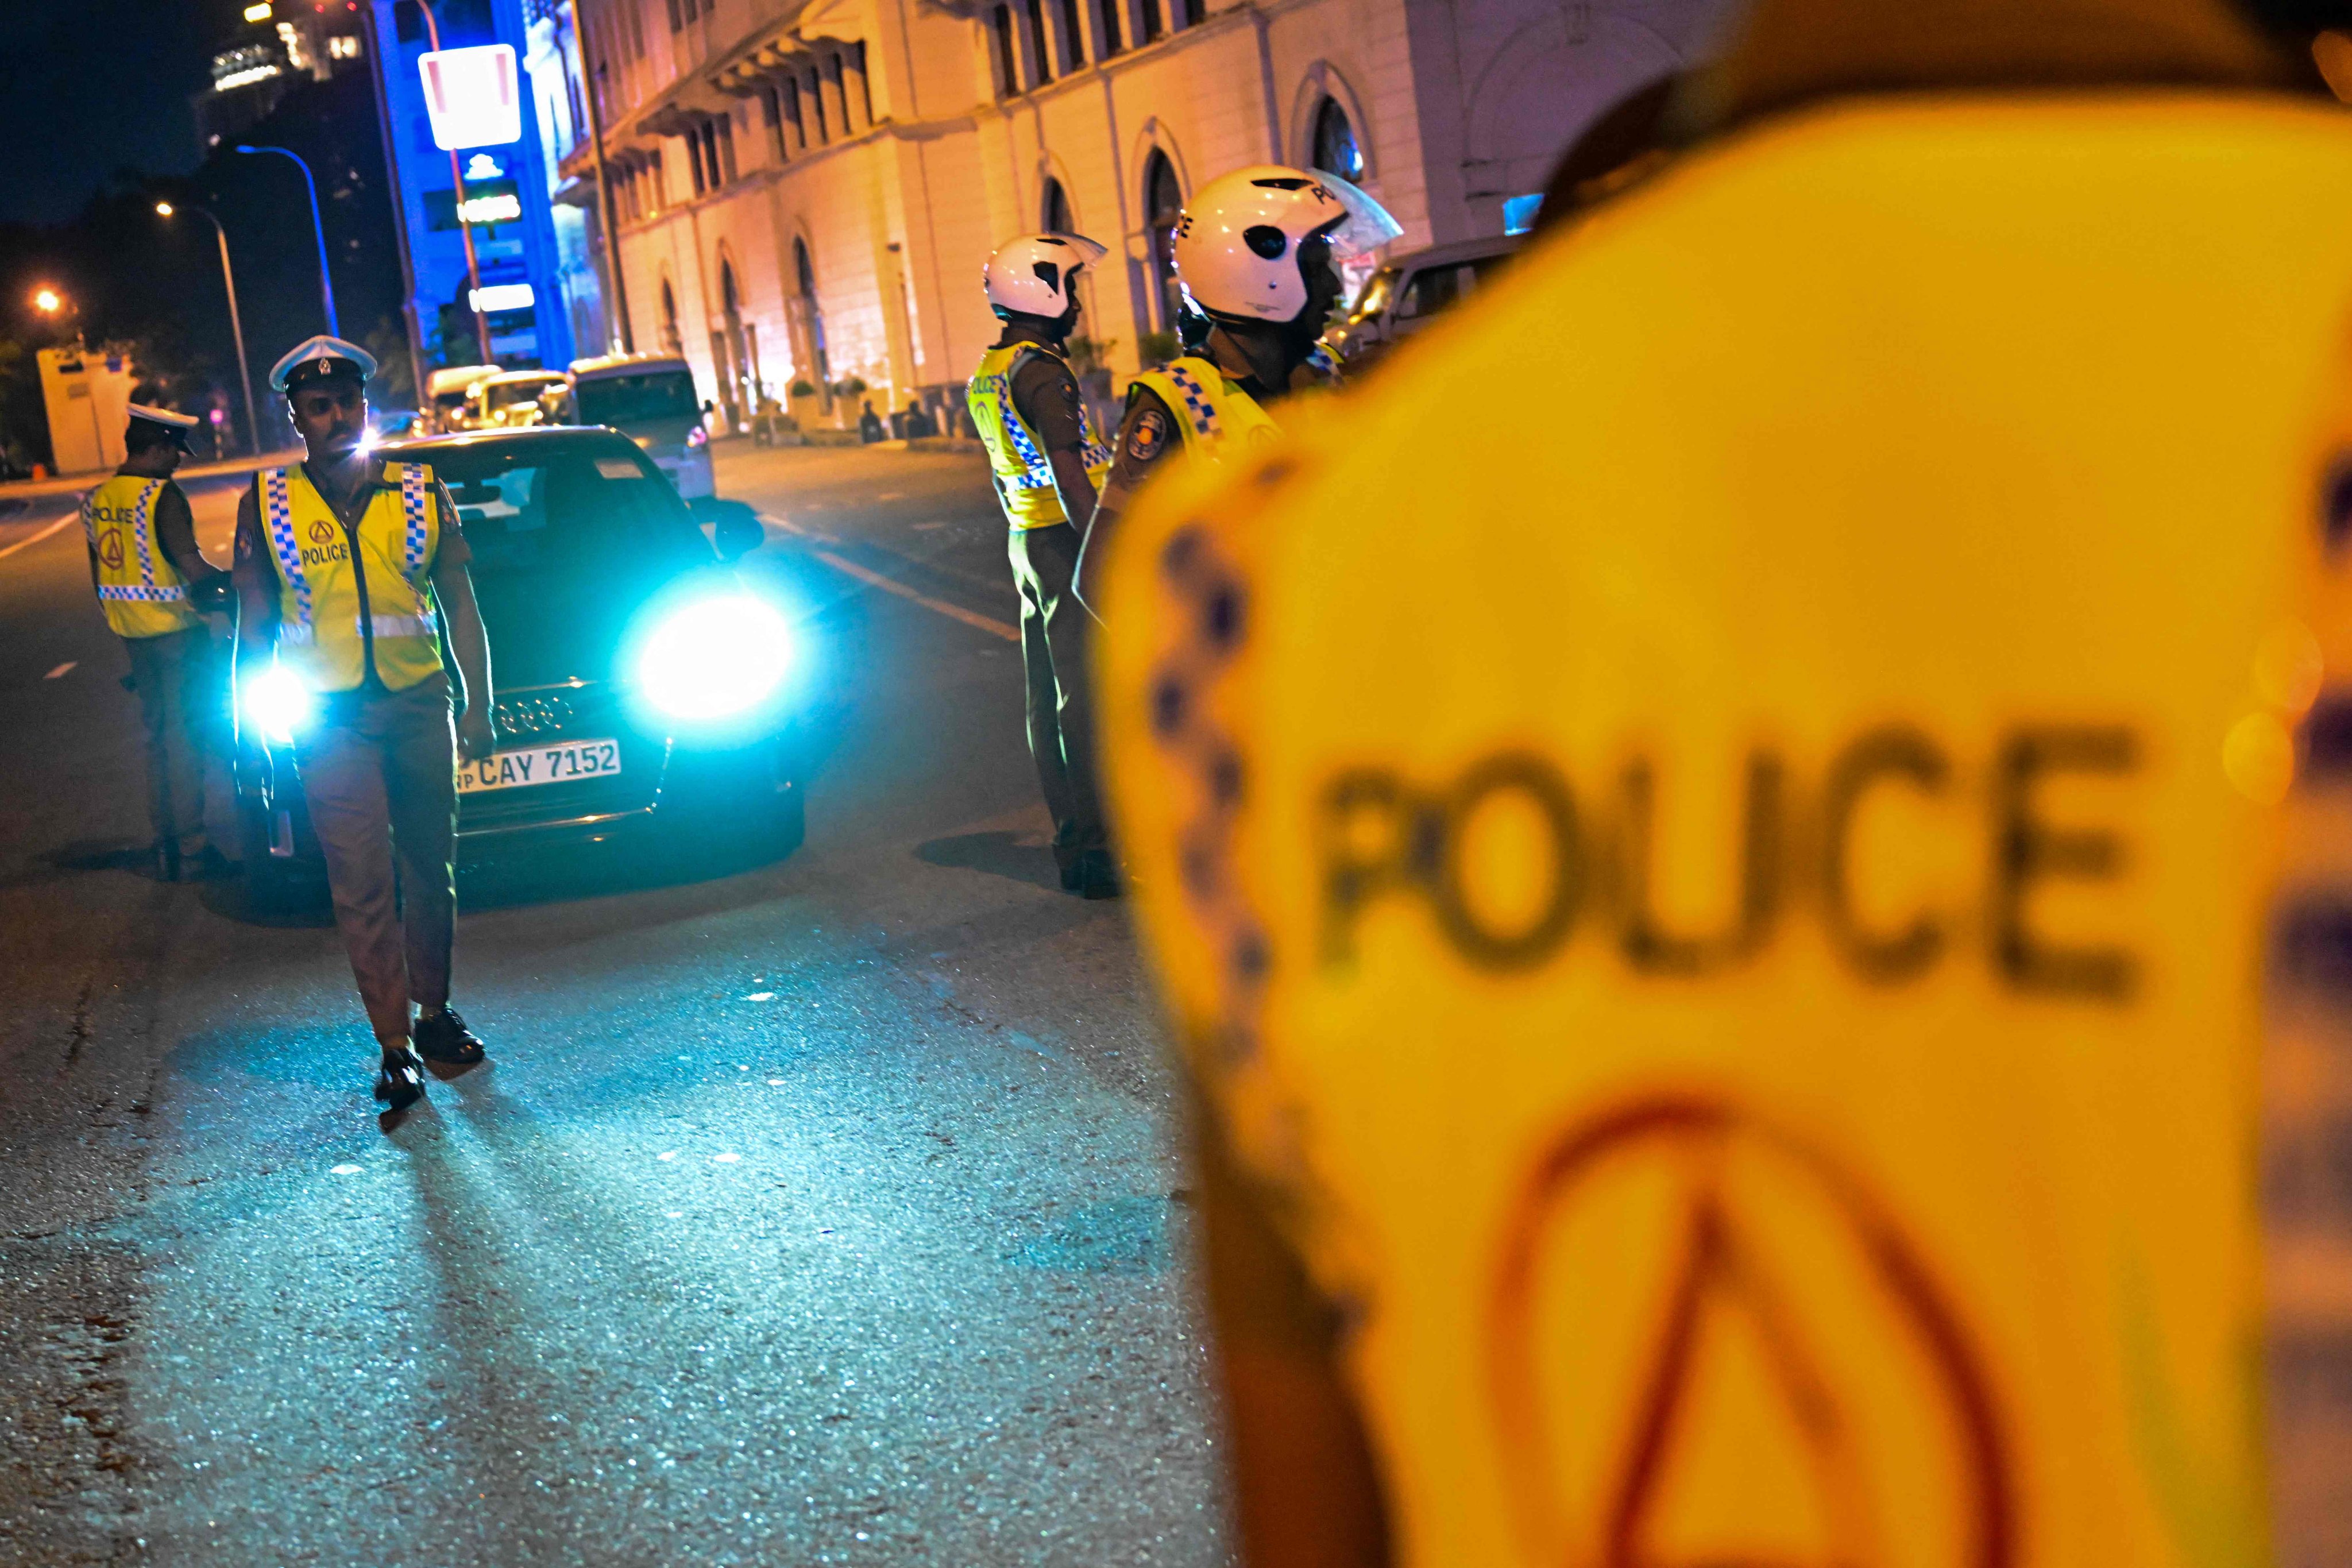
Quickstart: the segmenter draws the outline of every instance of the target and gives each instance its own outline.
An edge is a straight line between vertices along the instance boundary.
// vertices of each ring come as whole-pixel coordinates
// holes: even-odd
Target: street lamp
[[[233,151],[241,154],[274,153],[287,157],[294,163],[303,174],[309,193],[318,249],[328,335],[340,336],[328,256],[313,177],[307,163],[290,150],[276,146],[255,146],[239,144]]]
[[[46,316],[55,317],[64,305],[63,298],[52,288],[43,287],[33,295],[32,301],[34,307]]]
[[[249,452],[257,457],[260,453],[258,425],[225,230],[216,216],[202,207],[193,206],[187,209],[205,218],[215,229],[233,333],[239,364],[241,387],[247,413]],[[178,210],[172,202],[159,201],[153,209],[161,216],[171,219]]]

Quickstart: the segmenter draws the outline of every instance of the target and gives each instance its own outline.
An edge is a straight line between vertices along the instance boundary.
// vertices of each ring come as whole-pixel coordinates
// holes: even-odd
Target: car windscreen
[[[581,424],[604,425],[623,428],[656,421],[698,418],[700,413],[690,372],[677,369],[598,377],[579,382],[575,391]]]
[[[532,381],[504,384],[495,384],[487,388],[488,404],[495,408],[535,401],[545,389],[555,383],[544,381]]]
[[[429,454],[428,459],[455,499],[472,558],[471,573],[490,637],[495,671],[501,686],[605,678],[614,648],[638,606],[680,574],[715,561],[711,547],[670,484],[632,444],[607,437],[576,442],[488,443]]]

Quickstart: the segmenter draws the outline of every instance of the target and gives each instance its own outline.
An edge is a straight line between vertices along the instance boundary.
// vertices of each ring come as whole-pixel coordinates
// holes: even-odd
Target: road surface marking
[[[60,664],[47,673],[44,679],[58,679],[77,667],[79,661],[69,660]]]
[[[802,526],[781,515],[760,512],[758,516],[765,522],[802,538],[827,543],[839,543],[839,539],[835,536]]]
[[[68,514],[57,520],[39,532],[25,540],[0,549],[0,559],[42,542],[70,523],[79,521],[79,512]]]
[[[1021,634],[1011,625],[924,595],[900,582],[867,569],[827,551],[820,550],[812,552],[817,559],[855,578],[938,613],[1008,641],[1019,642]]]

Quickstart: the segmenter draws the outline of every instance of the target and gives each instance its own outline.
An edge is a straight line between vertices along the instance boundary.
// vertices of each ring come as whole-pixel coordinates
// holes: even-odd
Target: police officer
[[[1208,183],[1187,204],[1175,227],[1173,258],[1186,303],[1177,323],[1186,353],[1132,382],[1107,481],[1088,527],[1087,565],[1098,561],[1119,516],[1149,474],[1180,449],[1205,461],[1218,461],[1229,440],[1253,446],[1275,439],[1279,429],[1265,405],[1323,380],[1319,342],[1344,289],[1338,263],[1366,253],[1402,233],[1394,219],[1370,195],[1336,176],[1281,165],[1244,167]],[[1081,568],[1079,590],[1092,606],[1098,592],[1090,571]]]
[[[171,478],[186,455],[185,441],[195,417],[133,403],[125,435],[126,458],[114,475],[86,495],[81,510],[93,584],[110,628],[123,640],[141,710],[154,868],[162,879],[177,880],[191,864],[208,877],[226,869],[226,860],[205,837],[204,760],[218,710],[216,668],[205,611],[224,607],[227,576],[201,558],[187,497]]]
[[[2305,646],[2312,575],[2352,576],[2352,226],[2336,205],[2352,153],[2296,37],[2279,48],[2222,0],[1758,0],[1737,47],[1668,117],[1701,144],[1524,255],[1503,287],[1416,342],[1409,368],[1295,426],[1278,462],[1155,483],[1108,557],[1101,721],[1142,921],[1202,1092],[1198,1168],[1244,1560],[1253,1567],[1780,1559],[2053,1562],[2095,1539],[2143,1563],[2175,1555],[2166,1522],[2217,1496],[2213,1551],[2307,1563],[2343,1560],[2347,1298],[2305,1260],[2343,1256],[2346,1207],[2316,1177],[2343,1117],[2323,1055],[2342,1049],[2339,1017],[2283,1076],[2252,1059],[2269,957],[2260,817],[2298,766],[2291,725],[2242,695],[2254,649]],[[2115,836],[1997,835],[1988,885],[2064,864],[2066,907],[1986,934],[1955,875],[1989,763],[2005,783],[2068,771],[2116,803]],[[2265,1198],[2315,1230],[2268,1260],[2300,1335],[2273,1364],[2284,1444],[2266,1498],[2246,1353],[2264,1327],[2250,1218]],[[2282,1076],[2318,1105],[2308,1146],[2255,1139],[2240,1087]],[[1656,828],[1705,757],[1706,827]],[[1695,873],[1693,846],[1745,795],[1748,828]],[[2200,1455],[2196,1477],[2145,1458],[2152,1385],[2168,1447]],[[1864,789],[1898,823],[1846,861]],[[2305,30],[2352,6],[2263,0]]]
[[[263,470],[239,503],[234,574],[243,609],[240,639],[246,680],[270,657],[310,694],[316,710],[296,736],[294,756],[309,813],[325,857],[336,917],[383,1058],[374,1095],[397,1112],[424,1094],[420,1056],[457,1067],[481,1061],[484,1047],[447,1002],[455,910],[453,861],[457,756],[481,760],[495,752],[489,649],[467,568],[470,557],[452,499],[426,465],[372,458],[362,446],[373,357],[350,342],[320,335],[288,353],[270,372],[271,385],[285,395],[307,456],[297,467]],[[457,666],[455,681],[441,655],[444,631]]]
[[[1030,745],[1055,826],[1054,849],[1064,888],[1092,899],[1116,897],[1120,890],[1097,793],[1090,698],[1086,672],[1087,616],[1073,589],[1082,540],[1076,521],[1090,517],[1109,458],[1096,435],[1065,348],[1081,310],[1074,282],[1106,249],[1082,236],[1042,233],[1012,240],[992,255],[982,276],[987,300],[1004,327],[998,342],[984,353],[968,385],[968,403],[1011,528],[1009,549],[1019,590]]]

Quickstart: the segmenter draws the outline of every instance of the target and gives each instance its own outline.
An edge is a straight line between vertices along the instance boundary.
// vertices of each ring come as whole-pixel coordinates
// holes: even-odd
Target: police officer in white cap
[[[199,421],[170,410],[132,404],[125,436],[126,458],[115,473],[86,495],[81,510],[94,588],[110,629],[122,638],[141,710],[155,871],[164,880],[177,880],[187,868],[209,877],[226,869],[226,862],[205,834],[204,763],[208,734],[219,712],[218,675],[205,611],[226,606],[226,576],[204,560],[198,551],[189,501],[172,478],[184,457],[186,435]]]
[[[1055,831],[1054,848],[1065,889],[1090,898],[1114,897],[1120,891],[1096,783],[1091,700],[1086,672],[1087,616],[1073,590],[1085,521],[1092,514],[1110,454],[1096,436],[1066,349],[1080,313],[1076,278],[1105,254],[1105,247],[1080,235],[1038,234],[1011,240],[992,257],[982,275],[986,297],[1005,329],[984,354],[968,385],[968,405],[987,453],[1010,530],[1010,552],[1020,595],[1029,740]]]
[[[373,459],[362,445],[373,358],[356,345],[324,335],[303,342],[273,367],[270,384],[285,395],[307,457],[296,467],[261,471],[240,504],[234,572],[241,605],[241,680],[272,658],[308,690],[314,710],[294,737],[294,756],[311,822],[325,856],[335,913],[383,1058],[374,1094],[397,1112],[423,1096],[422,1057],[459,1068],[482,1060],[483,1047],[448,1002],[453,933],[457,754],[478,760],[495,751],[489,650],[467,565],[470,558],[452,499],[425,464]],[[443,630],[457,668],[447,670],[441,653]]]

